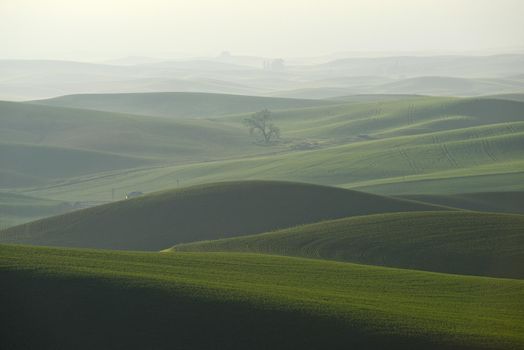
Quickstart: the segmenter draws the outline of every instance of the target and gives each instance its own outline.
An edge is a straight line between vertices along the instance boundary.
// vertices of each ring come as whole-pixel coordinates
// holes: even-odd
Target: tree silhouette
[[[258,134],[262,136],[264,143],[269,144],[272,140],[280,138],[280,131],[278,127],[273,124],[271,112],[267,109],[265,109],[255,113],[251,117],[244,119],[244,123],[249,129],[251,135]]]

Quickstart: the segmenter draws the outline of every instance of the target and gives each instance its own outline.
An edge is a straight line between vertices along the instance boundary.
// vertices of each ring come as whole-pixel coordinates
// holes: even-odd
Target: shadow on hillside
[[[219,296],[194,297],[178,295],[173,291],[111,280],[60,277],[27,271],[0,271],[1,286],[0,291],[0,323],[0,348],[5,349],[234,349],[412,349],[447,349],[441,344],[428,343],[429,339],[420,340],[386,336],[381,337],[366,335],[362,326],[343,324],[335,320],[273,308],[269,305],[257,306],[219,301]]]

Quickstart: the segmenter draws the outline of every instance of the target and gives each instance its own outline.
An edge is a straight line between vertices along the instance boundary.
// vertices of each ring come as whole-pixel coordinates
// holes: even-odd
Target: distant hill
[[[132,168],[153,163],[145,159],[137,158],[115,154],[77,149],[45,146],[41,145],[7,144],[0,143],[0,158],[2,162],[2,172],[20,174],[22,179],[17,185],[33,185],[48,182],[52,180],[66,179],[71,177],[85,175],[107,171]],[[0,188],[16,187],[18,180],[0,176]]]
[[[524,192],[520,191],[508,191],[506,192],[492,192],[470,193],[443,195],[423,195],[425,194],[399,196],[402,198],[420,201],[440,205],[464,209],[470,210],[492,212],[498,212],[524,214]]]
[[[412,100],[418,97],[428,97],[426,96],[411,94],[355,94],[353,95],[341,96],[337,96],[331,99],[334,100],[348,102],[360,103],[371,102],[378,102],[378,103],[390,101],[407,100]]]
[[[0,99],[22,101],[76,94],[133,93],[168,91],[211,93],[235,93],[239,94],[307,98],[329,98],[341,95],[380,93],[402,93],[402,89],[420,87],[434,94],[469,96],[477,94],[495,94],[505,92],[520,92],[514,88],[523,85],[521,79],[524,63],[524,54],[486,56],[430,56],[356,57],[339,59],[317,64],[297,64],[291,59],[283,70],[262,69],[263,62],[268,58],[229,55],[209,58],[204,57],[180,60],[158,61],[145,57],[131,57],[108,62],[114,64],[99,64],[52,60],[0,60]],[[449,90],[439,82],[432,88],[427,83],[401,82],[408,79],[428,76],[461,79],[464,83],[452,83]],[[394,80],[400,84],[380,90],[381,83]],[[423,93],[420,91],[410,91],[409,93]]]
[[[426,76],[430,75],[437,76],[473,77],[477,78],[509,76],[521,73],[524,65],[524,55],[514,54],[478,56],[445,55],[420,57],[414,56],[400,56],[369,58],[345,58],[314,66],[310,69],[317,71],[328,71],[335,72],[339,75],[369,75],[373,76],[406,77]]]
[[[336,97],[350,93],[357,90],[350,87],[341,87],[333,86],[331,87],[317,87],[301,88],[297,89],[287,90],[272,92],[268,95],[275,97],[290,98],[313,99],[336,99]]]
[[[360,135],[366,135],[378,140],[391,139],[396,136],[409,135],[418,135],[423,136],[433,132],[448,131],[456,133],[467,132],[467,127],[486,126],[500,127],[503,123],[524,122],[522,112],[524,108],[523,102],[505,100],[490,98],[464,98],[434,97],[411,95],[387,95],[375,94],[340,97],[338,104],[308,108],[299,108],[274,112],[274,120],[289,137],[304,137],[320,139],[337,139],[357,141]],[[228,120],[239,122],[245,115],[227,117]]]
[[[188,243],[175,246],[171,251],[211,251],[263,253],[345,261],[350,262],[450,273],[512,278],[524,278],[524,216],[516,215],[463,212],[422,212],[420,213],[393,213],[361,216],[328,221],[262,234],[211,241]]]
[[[515,93],[513,94],[499,94],[495,95],[483,96],[484,98],[495,99],[509,100],[510,101],[524,102],[524,93],[519,93],[521,94]]]
[[[103,248],[109,249],[154,250],[165,249],[178,243],[221,238],[257,233],[335,218],[376,213],[429,210],[440,210],[438,206],[379,196],[337,188],[305,184],[281,182],[248,181],[211,184],[157,193],[133,199],[90,208],[10,228],[0,233],[0,242],[56,246]]]
[[[73,91],[83,90],[103,85],[109,82],[121,80],[134,76],[129,67],[79,62],[56,60],[0,60],[0,100],[26,100],[32,98],[37,98],[63,95]]]
[[[145,56],[124,56],[126,57],[122,57],[103,61],[102,64],[115,65],[121,65],[125,66],[129,65],[150,64],[158,63],[164,61],[164,59],[157,58]]]
[[[0,230],[23,223],[36,220],[43,217],[57,215],[72,210],[73,206],[69,203],[60,201],[37,198],[14,193],[0,192]]]
[[[351,188],[368,192],[397,195],[402,194],[445,194],[496,191],[523,191],[523,173],[524,121],[523,117],[524,103],[497,99],[472,98],[414,97],[399,100],[360,102],[348,102],[337,105],[274,111],[274,119],[282,132],[283,142],[271,147],[261,147],[253,144],[240,122],[247,114],[218,118],[213,121],[192,118],[191,123],[204,122],[238,131],[238,139],[217,137],[217,142],[208,146],[210,139],[204,138],[195,144],[202,150],[224,155],[227,149],[230,157],[222,160],[169,165],[164,167],[147,169],[139,173],[122,172],[110,177],[99,177],[30,193],[35,196],[75,200],[80,195],[89,197],[89,200],[105,200],[98,193],[110,193],[111,188],[119,187],[132,190],[136,188],[149,192],[172,188],[174,176],[181,178],[184,186],[230,180],[275,180],[298,181]],[[192,143],[189,133],[178,132],[179,138],[186,138]],[[179,139],[161,138],[166,145]],[[202,153],[190,152],[192,159]],[[228,142],[225,150],[220,142]],[[96,189],[87,193],[86,188]],[[194,135],[201,134],[195,128]],[[173,132],[180,130],[173,126]]]
[[[519,82],[501,78],[481,79],[471,79],[454,77],[434,76],[424,76],[399,80],[374,87],[377,92],[399,94],[421,94],[432,95],[455,96],[475,96],[487,94],[495,92],[513,92],[524,91],[524,82]]]
[[[71,95],[45,100],[33,101],[37,104],[98,110],[105,111],[166,117],[173,118],[214,117],[232,114],[255,112],[265,108],[275,110],[317,106],[333,104],[333,102],[313,100],[267,97],[182,92],[160,92],[156,93],[112,94],[93,94]]]
[[[203,119],[193,120],[173,120],[128,114],[0,101],[0,157],[2,164],[0,171],[0,188],[23,187],[46,184],[52,181],[120,169],[121,170],[145,166],[155,166],[162,162],[190,162],[215,160],[237,156],[257,154],[279,150],[279,146],[271,148],[261,147],[253,143],[253,139],[242,125],[219,123]]]
[[[0,101],[0,134],[2,143],[26,144],[89,150],[154,159],[166,159],[174,160],[180,157],[194,161],[202,157],[206,159],[217,159],[217,153],[226,156],[229,151],[230,156],[255,150],[261,152],[260,148],[252,145],[253,139],[242,125],[227,125],[207,120],[169,120],[165,118],[146,117],[131,114],[49,106]]]
[[[347,81],[327,80],[323,82],[306,82],[301,88],[286,90],[281,90],[269,93],[270,96],[301,98],[330,99],[340,100],[339,96],[351,96],[381,94],[385,96],[412,95],[453,96],[457,97],[478,96],[489,96],[495,94],[516,95],[524,90],[524,80],[503,77],[491,78],[470,78],[450,76],[428,76],[424,75],[414,77],[377,80],[372,77],[354,77],[355,82],[348,76]]]

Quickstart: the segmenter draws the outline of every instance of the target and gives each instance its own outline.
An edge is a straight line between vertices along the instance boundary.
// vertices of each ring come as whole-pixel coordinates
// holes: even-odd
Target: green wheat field
[[[463,82],[436,78],[378,81],[361,78],[368,84],[363,94],[352,94],[348,88],[321,85],[270,93],[151,92],[72,94],[35,100],[0,101],[0,350],[39,349],[524,349],[524,88],[509,88],[509,80],[470,80],[467,86],[486,93],[464,97]],[[280,136],[267,142],[249,133],[246,120],[267,109]],[[430,85],[444,89],[442,94],[414,94],[407,88],[425,90]],[[245,81],[270,83],[249,70]],[[512,86],[524,86],[522,75],[514,75]],[[227,92],[225,84],[211,79],[207,83]]]

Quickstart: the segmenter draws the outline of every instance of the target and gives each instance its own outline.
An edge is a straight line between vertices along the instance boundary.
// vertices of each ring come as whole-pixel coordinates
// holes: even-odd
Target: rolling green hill
[[[399,196],[402,198],[430,203],[440,205],[476,211],[499,212],[524,214],[524,192],[515,191],[515,192],[508,191],[506,192],[487,192],[444,195],[411,195]]]
[[[0,250],[0,276],[3,283],[0,292],[1,321],[0,342],[1,348],[18,349],[32,348],[47,349],[138,348],[172,349],[224,348],[231,349],[288,349],[293,348],[316,349],[378,348],[399,349],[413,348],[434,349],[518,349],[524,346],[524,326],[523,307],[524,281],[449,275],[316,260],[251,254],[215,253],[183,253],[169,254],[118,252],[42,248],[1,245]]]
[[[263,147],[254,143],[240,122],[246,114],[208,120],[198,119],[173,121],[161,118],[14,103],[0,103],[0,136],[5,144],[20,143],[33,146],[45,146],[94,151],[132,158],[135,162],[120,169],[99,166],[76,173],[68,173],[67,169],[47,169],[61,173],[51,179],[41,176],[39,171],[20,171],[17,166],[2,168],[0,176],[5,188],[39,186],[24,193],[33,196],[71,201],[83,200],[109,201],[113,190],[122,193],[137,190],[149,192],[202,183],[233,180],[260,179],[299,181],[338,186],[385,194],[445,194],[487,191],[521,191],[524,177],[522,159],[524,124],[522,114],[524,103],[494,99],[460,99],[454,98],[404,97],[399,100],[372,101],[275,111],[274,120],[282,130],[283,140],[277,146]],[[80,167],[85,164],[79,156]]]
[[[489,191],[523,191],[524,159],[521,151],[524,147],[524,103],[491,99],[471,99],[415,97],[398,101],[364,102],[274,112],[275,123],[282,129],[283,141],[276,147],[259,147],[246,140],[246,144],[267,154],[258,156],[240,157],[214,161],[169,165],[130,172],[124,171],[107,176],[84,178],[69,184],[27,192],[31,195],[69,200],[85,197],[90,200],[106,200],[113,187],[125,192],[137,188],[150,192],[175,187],[177,177],[184,186],[219,181],[255,179],[302,181],[357,189],[368,192],[388,194],[446,194]],[[246,115],[218,118],[215,122],[222,126],[239,128],[241,119]],[[237,146],[237,152],[244,151],[246,146]]]
[[[45,100],[34,101],[34,103],[53,106],[70,107],[116,112],[175,118],[212,117],[242,113],[251,113],[265,108],[275,110],[317,106],[333,104],[333,102],[317,100],[251,96],[182,92],[156,92],[154,93],[107,94],[91,94],[71,95]]]
[[[351,188],[359,188],[365,191],[401,194],[406,193],[437,193],[478,192],[484,190],[522,190],[523,166],[522,152],[524,141],[524,122],[510,130],[505,126],[475,129],[469,127],[466,132],[458,131],[400,137],[382,140],[372,140],[292,153],[168,167],[138,173],[117,175],[100,181],[76,184],[75,188],[67,187],[50,189],[53,194],[60,195],[59,191],[68,196],[76,191],[85,192],[85,187],[93,185],[108,189],[108,184],[114,181],[119,186],[129,188],[137,182],[148,191],[157,190],[173,185],[173,176],[183,179],[185,185],[238,179],[267,179],[290,180],[333,185]],[[487,185],[475,177],[482,176],[497,177]],[[451,184],[439,185],[442,180],[450,180]],[[422,183],[426,187],[418,187],[417,181]],[[380,186],[390,186],[384,190]]]
[[[16,144],[12,143],[6,144],[0,143],[0,158],[2,162],[2,170],[21,175],[21,179],[0,176],[0,187],[8,188],[17,187],[17,182],[21,185],[38,185],[54,180],[67,179],[72,177],[115,170],[131,168],[153,164],[151,160],[101,152],[78,149],[35,145]],[[25,182],[25,176],[31,177]]]
[[[215,239],[255,233],[324,220],[349,216],[388,212],[431,210],[440,210],[438,206],[379,196],[336,188],[305,184],[280,182],[247,181],[204,185],[157,193],[138,198],[90,208],[10,228],[0,233],[0,242],[56,246],[85,247],[113,249],[154,250],[165,249],[177,243],[209,239]]]
[[[202,252],[211,251],[263,253],[345,261],[368,264],[460,274],[480,275],[511,278],[524,278],[524,216],[518,215],[442,211],[444,212],[394,213],[360,216],[316,223],[263,234],[236,237],[227,239],[180,244],[172,248],[171,251],[193,251]]]
[[[24,103],[4,102],[0,101],[0,136],[3,143],[29,144],[89,150],[164,160],[193,161],[215,159],[222,157],[240,156],[265,150],[252,144],[252,139],[242,125],[226,125],[206,120],[185,120],[175,121],[166,119],[125,114],[78,109],[35,105]]]
[[[338,105],[317,107],[306,109],[296,109],[284,111],[275,111],[274,116],[285,136],[291,137],[304,137],[313,138],[358,141],[358,135],[381,139],[407,135],[419,135],[442,131],[450,131],[472,127],[487,126],[504,123],[523,122],[524,103],[520,102],[485,98],[481,99],[465,99],[442,97],[402,96],[389,101],[384,96],[382,100],[366,101],[367,97],[364,94],[362,103],[348,102]],[[235,120],[240,120],[243,116],[229,118]]]
[[[13,193],[0,192],[0,230],[23,223],[36,220],[48,216],[58,215],[71,210],[72,206],[70,203],[31,197]]]
[[[157,166],[161,164],[174,164],[213,160],[279,151],[282,147],[267,148],[255,145],[245,128],[240,125],[227,125],[207,120],[182,120],[176,121],[158,118],[115,113],[56,107],[40,106],[23,103],[0,102],[0,157],[2,164],[0,171],[0,186],[6,188],[38,186],[58,180],[98,173],[119,169],[124,170],[146,166]]]

